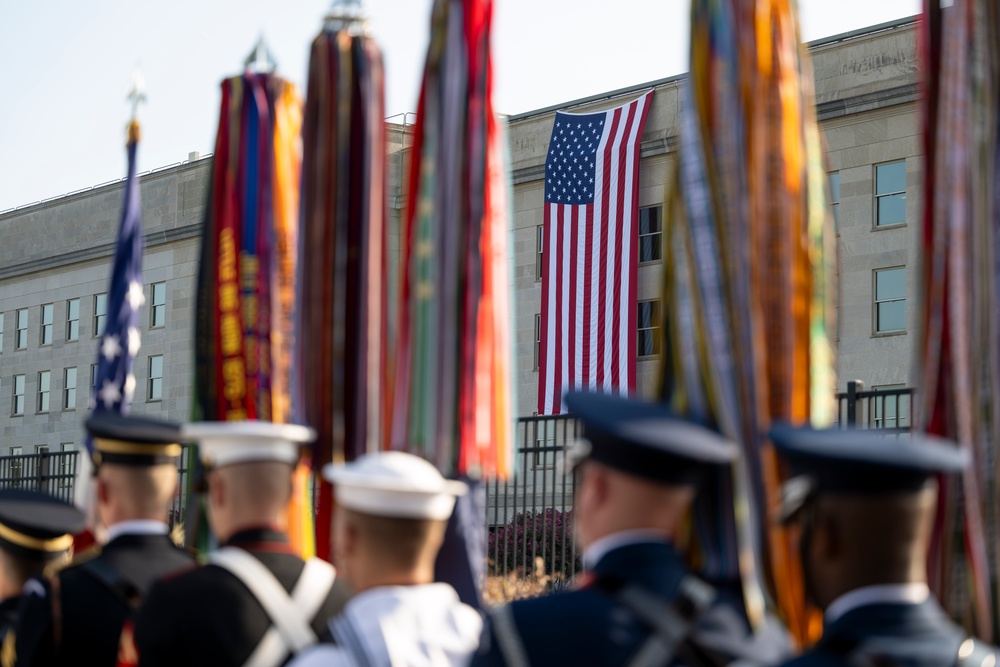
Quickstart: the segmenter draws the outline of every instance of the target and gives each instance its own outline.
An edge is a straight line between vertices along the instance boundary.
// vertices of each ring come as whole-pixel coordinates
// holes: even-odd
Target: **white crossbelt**
[[[316,615],[327,596],[335,580],[335,570],[331,565],[314,557],[307,560],[290,596],[285,589],[266,566],[250,553],[235,547],[225,547],[209,555],[209,562],[225,569],[234,575],[247,587],[264,609],[272,623],[245,664],[245,667],[278,667],[289,653],[294,654],[317,642],[317,637],[311,626],[310,620]]]

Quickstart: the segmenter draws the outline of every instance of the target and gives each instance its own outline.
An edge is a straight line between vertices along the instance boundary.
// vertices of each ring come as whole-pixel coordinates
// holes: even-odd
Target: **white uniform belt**
[[[317,637],[311,626],[310,620],[314,617],[327,597],[335,578],[335,568],[316,558],[308,559],[290,596],[268,568],[250,553],[235,547],[225,547],[209,555],[209,562],[225,569],[238,578],[250,591],[264,609],[272,623],[245,664],[245,667],[275,667],[281,664],[289,653],[294,654],[317,642]]]

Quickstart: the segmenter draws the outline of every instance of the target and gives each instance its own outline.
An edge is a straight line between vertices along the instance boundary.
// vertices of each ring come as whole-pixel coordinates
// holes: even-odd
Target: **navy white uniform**
[[[171,542],[165,520],[121,521],[107,528],[108,541],[101,549],[84,552],[71,564],[46,581],[35,582],[31,594],[24,597],[16,632],[16,643],[10,654],[18,666],[81,665],[113,665],[116,661],[122,628],[140,604],[154,581],[165,574],[192,564],[194,559]],[[95,413],[88,418],[85,426],[95,441],[95,466],[120,466],[141,467],[177,464],[182,450],[179,444],[179,425],[159,420],[108,413]]]
[[[446,583],[411,583],[403,585],[376,585],[356,593],[339,616],[330,619],[329,627],[332,644],[315,647],[297,657],[288,667],[331,667],[365,665],[372,667],[465,667],[477,646],[482,629],[482,618],[476,610],[461,602],[454,588]],[[416,456],[401,452],[379,452],[362,456],[346,465],[327,465],[322,473],[334,486],[337,505],[355,512],[360,523],[377,517],[401,520],[447,521],[453,512],[457,497],[468,492],[465,483],[445,479],[432,464]],[[364,560],[370,553],[362,551],[359,555]]]
[[[764,627],[751,632],[741,601],[693,576],[675,549],[658,533],[639,531],[610,534],[592,543],[583,554],[587,569],[575,590],[514,602],[491,613],[480,647],[471,664],[478,667],[570,664],[605,665],[724,665],[736,660],[772,665],[788,656],[789,648],[788,632],[771,616]],[[625,399],[577,392],[566,395],[566,404],[582,420],[585,438],[576,456],[667,486],[696,486],[706,466],[729,464],[738,450],[715,432],[674,416],[663,406]]]
[[[843,593],[825,608],[823,634],[817,645],[784,665],[797,667],[888,666],[924,667],[949,667],[953,665],[980,667],[996,664],[998,656],[995,647],[972,637],[950,620],[924,582],[874,584]],[[958,472],[967,464],[967,455],[954,443],[919,434],[899,438],[866,431],[781,427],[774,428],[770,435],[780,455],[790,464],[794,476],[784,485],[782,519],[787,522],[797,521],[817,498],[824,497],[834,502],[837,497],[872,497],[887,493],[903,495],[920,492],[933,474]]]

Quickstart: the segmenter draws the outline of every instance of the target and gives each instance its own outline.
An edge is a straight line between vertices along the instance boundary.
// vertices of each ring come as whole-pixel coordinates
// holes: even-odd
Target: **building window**
[[[35,445],[35,454],[47,454],[49,451],[49,447],[46,445]]]
[[[67,333],[66,337],[68,341],[73,341],[78,340],[79,334],[79,323],[80,299],[72,299],[67,301],[67,325],[66,329]]]
[[[637,357],[645,357],[659,355],[661,350],[660,321],[660,300],[651,300],[638,302],[637,335]]]
[[[876,396],[871,399],[874,403],[872,411],[872,427],[877,428],[909,428],[910,396],[906,394],[893,393],[887,396]],[[899,390],[904,388],[904,384],[873,386],[874,392]]]
[[[75,410],[77,382],[77,370],[74,366],[73,368],[66,368],[64,371],[64,410]]]
[[[906,177],[905,160],[876,166],[876,227],[900,224],[906,223]]]
[[[533,369],[538,370],[540,362],[540,345],[541,323],[540,314],[534,314],[534,338],[533,351],[534,355],[533,362]]]
[[[41,306],[40,345],[49,345],[52,343],[53,321],[53,304],[46,304]]]
[[[13,385],[13,398],[12,415],[24,415],[25,387],[25,375],[21,374],[22,375],[15,375]]]
[[[94,296],[94,306],[93,333],[94,337],[103,335],[106,320],[107,310],[107,294],[99,294]]]
[[[662,207],[658,205],[650,207],[644,207],[639,210],[639,263],[661,261],[662,245]]]
[[[906,325],[906,271],[905,267],[875,270],[874,329],[875,333],[884,333],[905,331]]]
[[[91,364],[90,369],[90,387],[92,392],[96,392],[97,366],[97,364]]]
[[[44,413],[49,411],[50,386],[51,378],[51,372],[47,370],[38,372],[38,385],[37,408],[37,412]]]
[[[162,400],[163,356],[161,355],[149,356],[149,375],[147,396],[147,400]]]
[[[28,309],[20,309],[16,311],[16,349],[24,349],[27,347],[28,337],[27,333],[28,325]]]
[[[536,227],[536,266],[535,277],[536,281],[542,280],[543,272],[544,246],[544,227],[540,225]]]
[[[166,284],[163,282],[151,284],[151,293],[152,303],[150,311],[150,327],[161,327],[165,325],[166,303]]]
[[[0,312],[0,354],[3,350],[3,345],[4,323],[4,314]]]
[[[840,192],[840,171],[829,173],[830,199],[835,228],[835,232],[839,233],[839,214]]]

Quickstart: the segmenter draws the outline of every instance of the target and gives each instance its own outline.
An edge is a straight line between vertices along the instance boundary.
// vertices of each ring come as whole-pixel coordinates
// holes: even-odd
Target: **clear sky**
[[[138,168],[145,170],[183,161],[190,151],[211,152],[217,123],[220,79],[238,73],[259,34],[263,34],[279,64],[279,73],[300,85],[305,81],[309,45],[330,5],[329,0],[173,0],[164,3],[133,0],[0,0],[0,182],[0,211],[124,176],[124,127],[130,110],[124,98],[135,66],[140,66],[146,79],[148,102],[141,112],[143,135]],[[498,112],[518,113],[684,72],[687,67],[688,0],[496,0],[493,54]],[[431,0],[365,0],[374,33],[383,50],[387,73],[387,116],[415,109],[428,33]],[[804,39],[809,40],[919,13],[921,0],[800,0]]]

